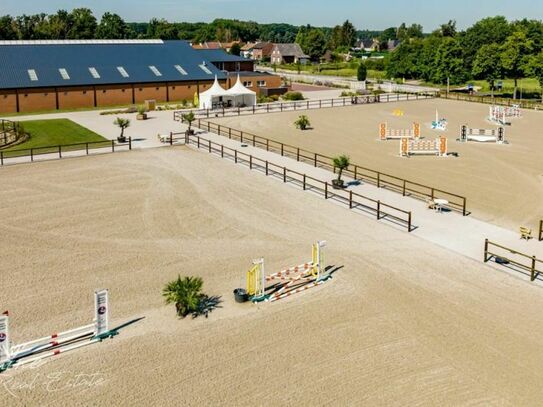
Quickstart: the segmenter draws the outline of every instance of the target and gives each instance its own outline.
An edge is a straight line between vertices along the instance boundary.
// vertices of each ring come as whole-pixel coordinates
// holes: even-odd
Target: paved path
[[[543,242],[539,242],[535,239],[529,241],[521,240],[518,232],[505,229],[476,219],[476,214],[465,217],[456,212],[437,212],[428,209],[425,202],[409,197],[404,197],[398,193],[366,183],[358,185],[352,185],[348,187],[352,191],[371,198],[380,200],[390,205],[412,212],[413,216],[413,224],[417,227],[410,235],[427,240],[446,248],[479,261],[483,260],[484,243],[485,238],[523,253],[543,259]],[[330,171],[297,161],[291,158],[283,157],[276,153],[270,152],[251,146],[241,147],[241,143],[213,133],[201,131],[199,135],[212,141],[243,152],[315,178],[329,183],[334,176]],[[514,276],[530,280],[526,277],[511,271]],[[517,258],[503,251],[504,257]],[[502,266],[497,266],[502,270],[507,270]],[[417,252],[412,254],[417,257]]]

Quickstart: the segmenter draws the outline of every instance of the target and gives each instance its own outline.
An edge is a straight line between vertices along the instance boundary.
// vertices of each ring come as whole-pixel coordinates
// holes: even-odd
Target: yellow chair
[[[532,234],[532,230],[522,226],[520,228],[521,239],[529,240],[533,238]]]

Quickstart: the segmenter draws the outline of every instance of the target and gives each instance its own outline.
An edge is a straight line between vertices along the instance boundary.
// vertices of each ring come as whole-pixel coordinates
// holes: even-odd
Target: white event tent
[[[232,107],[252,106],[256,105],[256,93],[253,91],[245,87],[241,82],[239,74],[236,83],[233,87],[227,90],[223,89],[215,76],[215,80],[211,88],[204,92],[200,93],[199,100],[199,109],[212,109]]]

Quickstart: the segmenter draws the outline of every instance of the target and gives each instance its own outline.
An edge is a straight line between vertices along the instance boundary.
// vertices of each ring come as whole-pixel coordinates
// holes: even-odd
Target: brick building
[[[232,56],[220,50],[215,51],[211,61],[205,51],[194,50],[186,41],[138,40],[66,40],[62,41],[0,41],[0,113],[26,112],[136,104],[151,99],[161,102],[174,102],[193,99],[195,95],[210,88],[216,75],[223,86],[227,86],[230,71],[237,72],[244,81],[244,72],[253,79],[255,74],[253,61]],[[281,79],[272,75],[265,80],[268,87],[278,87]]]

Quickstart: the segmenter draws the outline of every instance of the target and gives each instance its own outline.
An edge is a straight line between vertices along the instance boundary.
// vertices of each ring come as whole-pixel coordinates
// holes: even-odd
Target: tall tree
[[[100,23],[97,28],[95,37],[101,39],[123,39],[128,38],[129,30],[128,26],[125,22],[119,15],[106,12],[102,17]]]
[[[94,39],[97,26],[97,22],[91,10],[87,8],[77,8],[72,10],[71,16],[72,24],[68,36],[72,39]]]
[[[535,77],[538,81],[541,91],[541,97],[543,101],[543,51],[542,51],[536,55],[531,56],[528,60],[525,66],[525,74],[529,76]]]
[[[451,83],[456,84],[464,82],[467,78],[468,74],[465,69],[462,52],[462,48],[457,40],[446,36],[437,50],[434,62],[432,80],[436,83],[445,84],[449,79]]]
[[[341,45],[346,46],[350,48],[351,47],[355,44],[357,37],[357,33],[356,29],[352,23],[348,20],[346,20],[343,24],[341,28]]]
[[[4,16],[0,17],[0,40],[18,40],[18,35],[15,22],[9,14]]]
[[[50,26],[51,38],[56,39],[65,39],[69,38],[69,34],[73,24],[72,15],[65,10],[58,10],[56,14],[49,16]]]
[[[501,16],[497,16],[495,17],[486,18],[477,22],[471,27],[467,29],[465,33],[462,34],[461,40],[464,50],[464,57],[466,66],[471,67],[477,51],[484,45],[493,43],[502,44],[511,33],[511,28],[509,23],[505,17]]]
[[[533,50],[533,42],[529,40],[524,32],[520,31],[516,31],[509,36],[503,44],[501,48],[501,62],[505,72],[508,76],[514,79],[515,86],[513,98],[516,98],[518,83],[518,79],[523,76],[525,68],[529,55]]]
[[[503,74],[500,52],[500,46],[497,44],[486,44],[488,45],[483,45],[477,53],[474,60],[472,71],[473,76],[477,79],[485,79],[489,84],[492,92],[494,92],[496,80],[502,78]]]
[[[450,20],[446,23],[441,25],[440,30],[442,36],[445,37],[455,37],[457,32],[456,25],[456,21],[454,20]]]

